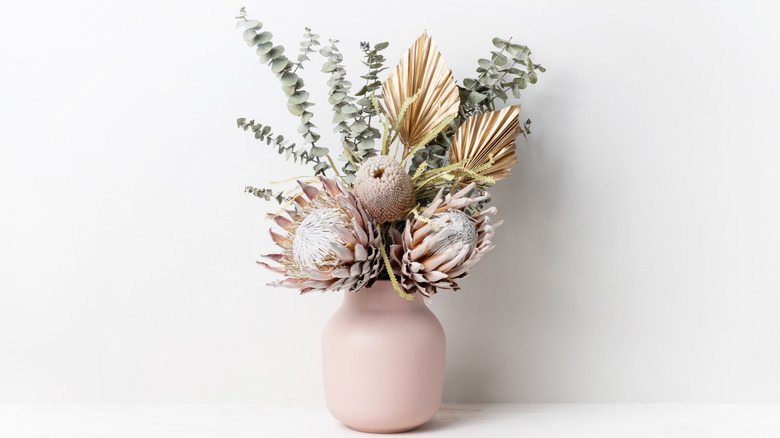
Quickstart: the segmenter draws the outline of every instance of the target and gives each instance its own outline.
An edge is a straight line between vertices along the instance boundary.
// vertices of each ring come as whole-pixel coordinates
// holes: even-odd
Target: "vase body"
[[[356,292],[345,292],[342,305],[325,325],[322,341],[322,357],[325,397],[331,415],[352,429],[376,433],[391,433],[411,430],[430,420],[439,409],[443,387],[446,345],[444,331],[439,321],[426,305],[422,296],[418,294],[413,301],[404,300],[393,288],[388,280],[378,281],[370,288],[364,288]]]

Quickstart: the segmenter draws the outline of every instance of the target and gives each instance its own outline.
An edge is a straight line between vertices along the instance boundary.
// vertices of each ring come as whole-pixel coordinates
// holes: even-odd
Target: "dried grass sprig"
[[[401,288],[399,283],[393,271],[390,260],[386,251],[384,243],[380,232],[379,239],[379,243],[381,254],[384,264],[385,270],[388,274],[390,280],[393,287],[399,294],[402,297],[408,301],[414,300],[414,295],[406,292]]]

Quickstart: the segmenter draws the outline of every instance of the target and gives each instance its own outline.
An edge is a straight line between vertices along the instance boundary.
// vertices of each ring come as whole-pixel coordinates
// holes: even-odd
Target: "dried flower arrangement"
[[[271,284],[307,291],[357,291],[379,279],[389,279],[400,296],[412,300],[417,293],[429,298],[440,289],[458,290],[458,280],[493,247],[492,236],[501,222],[491,225],[489,214],[496,213],[496,207],[484,207],[489,200],[487,188],[509,175],[510,168],[517,162],[515,140],[530,133],[530,121],[519,123],[519,104],[496,110],[499,100],[506,104],[510,92],[516,99],[528,83],[536,83],[537,73],[546,71],[530,59],[531,51],[525,46],[494,37],[490,59],[479,59],[476,78],[465,78],[458,85],[432,38],[425,33],[411,46],[383,83],[378,76],[387,69],[382,52],[389,43],[361,43],[367,74],[359,76],[367,82],[354,95],[334,39],[320,48],[319,36],[306,29],[296,62],[288,59],[259,21],[248,19],[243,7],[236,25],[243,30],[243,39],[279,79],[288,101],[288,111],[301,118],[298,131],[304,139],[299,145],[273,133],[270,127],[245,118],[237,119],[238,126],[294,161],[313,165],[313,178],[298,179],[295,189],[279,192],[247,186],[245,191],[266,200],[275,199],[281,204],[280,212],[270,215],[283,232],[269,231],[281,252],[263,256],[275,263],[257,262],[285,277]],[[340,134],[342,167],[337,166],[328,148],[317,144],[320,139],[311,120],[313,115],[303,79],[295,73],[317,52],[325,58],[321,71],[328,74],[329,97],[336,133]]]

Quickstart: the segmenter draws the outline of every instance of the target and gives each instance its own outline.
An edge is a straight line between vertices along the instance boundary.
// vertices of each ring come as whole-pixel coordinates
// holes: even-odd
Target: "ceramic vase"
[[[409,301],[401,297],[393,288],[390,281],[384,280],[355,292],[344,292],[343,303],[326,324],[322,340],[322,360],[325,396],[330,415],[354,430],[376,433],[394,433],[415,429],[432,418],[440,407],[444,377],[446,341],[444,331],[439,321],[427,306],[422,295],[416,294],[413,300]]]

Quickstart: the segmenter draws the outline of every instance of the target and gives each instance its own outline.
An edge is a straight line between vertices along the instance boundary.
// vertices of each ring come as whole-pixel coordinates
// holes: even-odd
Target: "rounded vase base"
[[[422,424],[411,427],[393,428],[368,428],[352,426],[348,424],[344,424],[349,428],[356,431],[365,433],[380,434],[388,434],[403,433],[412,431],[418,429]]]

